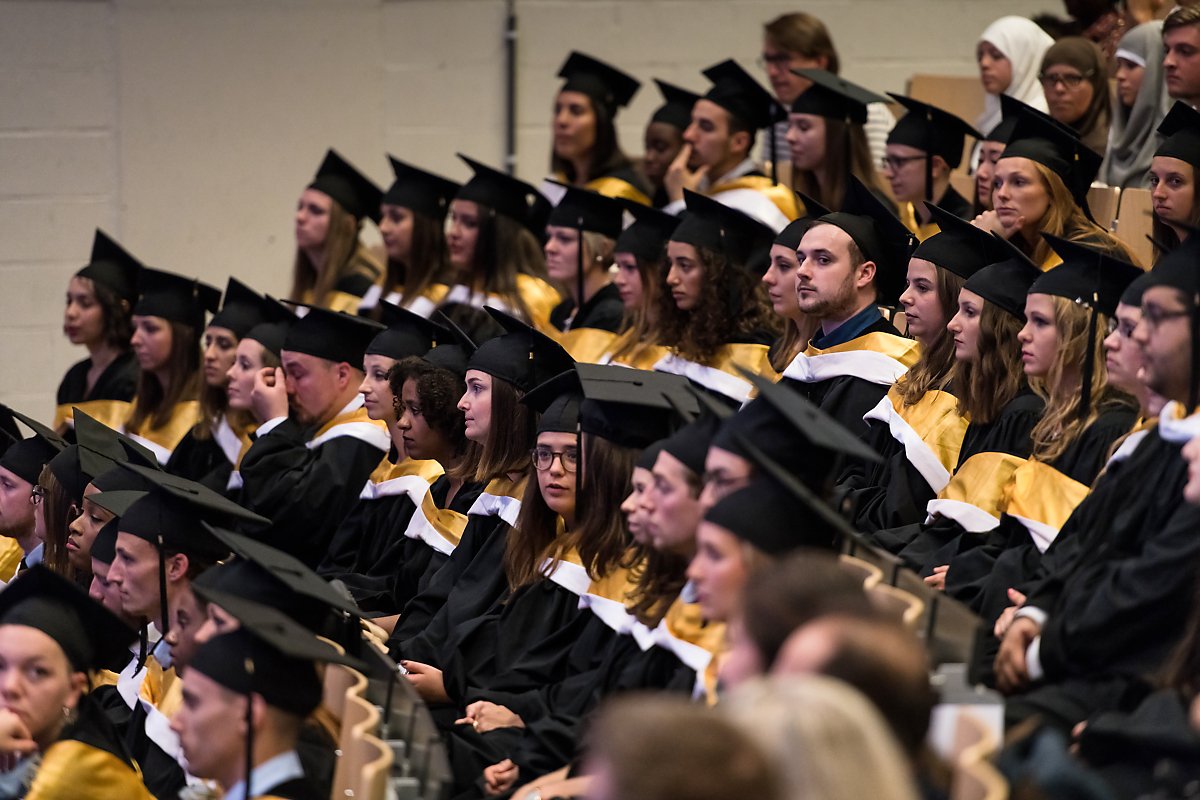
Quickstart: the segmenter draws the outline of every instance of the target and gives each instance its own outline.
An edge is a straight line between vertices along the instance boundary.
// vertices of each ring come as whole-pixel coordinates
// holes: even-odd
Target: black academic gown
[[[1189,722],[1189,700],[1175,689],[1162,689],[1148,696],[1130,713],[1109,712],[1090,719],[1079,740],[1081,758],[1098,772],[1119,800],[1134,800],[1141,797],[1184,797],[1183,788],[1189,782],[1200,781],[1200,734]]]
[[[875,465],[853,460],[843,470],[833,491],[834,507],[850,509],[850,520],[856,529],[866,533],[920,523],[926,518],[926,506],[945,485],[942,474],[933,477],[937,485],[931,484],[930,477],[914,462],[914,457],[931,462],[924,468],[931,473],[937,470],[936,464],[947,470],[957,463],[968,421],[956,414],[956,401],[951,388],[928,392],[916,405],[923,412],[905,420],[906,409],[895,407],[903,401],[890,390],[887,397],[892,403],[884,407],[885,413],[895,416],[905,432],[920,437],[920,441],[906,442],[897,437],[890,423],[877,419],[869,420],[866,441],[883,459]],[[910,423],[924,423],[919,428]]]
[[[312,449],[305,445],[315,433],[289,418],[265,435],[256,437],[239,465],[242,484],[238,499],[243,506],[271,520],[272,524],[262,530],[253,525],[247,532],[259,540],[295,556],[314,569],[320,563],[338,526],[353,507],[372,472],[386,455],[386,450],[354,436],[337,436]]]
[[[336,533],[325,559],[318,568],[317,573],[329,580],[342,580],[363,610],[388,614],[399,613],[416,593],[422,574],[435,571],[448,560],[449,554],[420,539],[406,534],[417,508],[408,494],[359,501]],[[429,490],[435,506],[465,515],[480,493],[482,486],[474,483],[464,484],[449,507],[446,503],[451,480],[443,475],[435,480]]]
[[[138,774],[136,763],[102,710],[85,695],[78,704],[74,721],[67,725],[58,739],[47,748],[30,787],[29,795],[40,797],[127,798],[137,800],[150,797]]]
[[[135,396],[139,370],[133,351],[126,351],[115,358],[101,374],[89,393],[87,389],[87,374],[92,365],[91,358],[78,362],[68,369],[58,387],[56,398],[56,427],[68,416],[72,407],[82,405],[85,412],[114,427],[122,423],[128,414],[128,405]]]
[[[1026,460],[1032,452],[1031,433],[1040,418],[1044,405],[1043,401],[1026,386],[990,423],[972,423],[968,426],[961,445],[958,462],[950,484],[942,494],[964,498],[989,507],[1000,498],[1006,484],[985,482],[992,477],[986,466],[989,460],[1008,458],[1015,460]],[[903,558],[911,568],[924,570],[935,552],[966,533],[966,528],[952,517],[939,515],[931,521],[878,530],[869,536],[873,543]],[[973,479],[975,465],[983,463],[983,483]]]
[[[388,643],[390,653],[395,660],[407,659],[431,664],[437,660],[440,646],[460,622],[485,614],[507,591],[507,582],[502,568],[505,545],[509,525],[505,517],[515,522],[524,482],[494,481],[485,488],[479,501],[498,497],[509,506],[501,517],[495,504],[470,514],[458,544],[448,560],[435,571],[428,570],[418,581],[418,591],[406,605]]]
[[[591,328],[614,332],[619,332],[624,315],[624,303],[615,284],[607,283],[586,301],[574,319],[570,319],[575,309],[575,301],[568,296],[551,311],[550,320],[555,329],[561,331]]]
[[[226,422],[222,421],[210,431],[210,435],[203,439],[196,437],[197,428],[192,428],[175,447],[165,467],[167,472],[198,482],[219,493],[224,493],[228,490],[230,475],[236,467],[245,437],[239,437]],[[226,438],[224,447],[217,433],[222,428],[220,436]]]
[[[941,208],[953,214],[961,219],[972,219],[974,216],[972,203],[957,192],[953,186],[949,186],[946,191],[937,203]]]
[[[790,378],[785,375],[779,382],[796,391],[834,418],[849,430],[864,438],[869,433],[863,418],[887,393],[891,385],[872,382],[851,374],[846,374],[815,382],[804,382]],[[863,335],[874,333],[884,333],[900,337],[899,333],[892,324],[881,317],[863,331]]]
[[[1024,694],[1009,698],[1005,712],[1014,722],[1036,712],[1059,725],[1071,726],[1097,712],[1119,708],[1132,689],[1141,687],[1160,670],[1180,640],[1193,605],[1200,562],[1200,509],[1182,500],[1189,467],[1179,453],[1186,439],[1173,441],[1163,435],[1161,422],[1125,461],[1114,463],[1068,520],[1043,558],[1038,579],[1028,587],[1026,605],[1048,613],[1041,631],[1040,660],[1045,679]]]
[[[261,791],[252,785],[253,797],[262,800],[326,800],[329,796],[328,790],[324,791],[313,781],[305,777],[293,779]]]
[[[931,558],[931,563],[940,559],[950,567],[946,580],[946,593],[970,606],[987,621],[994,621],[1011,603],[1007,596],[1007,588],[1025,586],[1034,577],[1042,552],[1031,537],[1028,529],[1012,516],[1004,514],[997,529],[981,536],[968,535],[952,542]],[[1055,471],[1046,476],[1049,486],[1032,486],[1033,491],[1054,490],[1060,488],[1053,478],[1090,487],[1103,469],[1114,442],[1130,430],[1136,419],[1136,410],[1128,404],[1114,403],[1104,410],[1055,461],[1047,465]],[[1015,509],[1025,499],[1011,495],[1008,506]]]

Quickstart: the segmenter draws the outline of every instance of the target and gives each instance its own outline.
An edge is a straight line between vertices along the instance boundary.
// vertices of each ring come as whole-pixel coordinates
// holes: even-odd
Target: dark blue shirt
[[[838,345],[844,344],[860,336],[870,327],[883,317],[875,304],[871,304],[847,320],[829,334],[818,334],[813,338],[811,343],[813,347],[823,350]]]

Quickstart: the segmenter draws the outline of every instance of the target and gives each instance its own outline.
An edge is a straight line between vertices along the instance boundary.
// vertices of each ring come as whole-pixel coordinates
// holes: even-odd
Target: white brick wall
[[[0,0],[0,385],[0,399],[48,418],[61,372],[82,355],[60,336],[62,294],[68,277],[86,260],[94,226],[104,226],[152,265],[200,276],[221,286],[232,271],[263,291],[284,292],[292,255],[292,207],[327,146],[332,145],[381,183],[389,180],[385,151],[459,178],[466,177],[456,150],[498,165],[504,152],[504,0]],[[569,49],[582,49],[618,63],[648,83],[620,119],[621,139],[632,153],[640,150],[641,126],[660,98],[648,78],[655,76],[700,90],[705,84],[697,70],[731,55],[753,69],[762,21],[800,7],[825,19],[836,39],[846,75],[880,90],[900,90],[914,71],[971,74],[976,35],[996,16],[1061,8],[1051,0],[808,0],[802,3],[717,0],[518,0],[518,171],[536,181],[548,166],[548,124],[557,67]]]

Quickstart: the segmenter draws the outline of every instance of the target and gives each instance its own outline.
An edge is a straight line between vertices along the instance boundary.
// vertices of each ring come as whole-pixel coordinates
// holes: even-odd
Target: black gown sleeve
[[[257,539],[293,555],[313,567],[319,564],[338,525],[351,510],[371,474],[386,454],[383,450],[351,436],[335,437],[314,448],[308,448],[302,427],[289,418],[264,436],[257,437],[243,458],[240,470],[243,482],[241,501],[244,506],[272,520],[272,524],[264,530],[249,530]]]

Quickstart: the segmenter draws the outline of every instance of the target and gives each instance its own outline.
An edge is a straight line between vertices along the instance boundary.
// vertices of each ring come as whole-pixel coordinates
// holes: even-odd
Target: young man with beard
[[[859,181],[853,179],[844,211],[822,215],[803,237],[798,248],[797,292],[800,311],[821,322],[817,335],[783,372],[783,381],[860,437],[867,433],[863,418],[918,358],[918,343],[903,337],[883,315],[878,306],[896,307],[905,283],[907,264],[915,239],[902,223]]]

